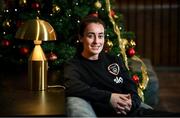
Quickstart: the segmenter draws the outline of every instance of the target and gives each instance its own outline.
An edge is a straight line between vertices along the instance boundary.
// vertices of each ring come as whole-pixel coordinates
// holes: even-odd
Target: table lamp
[[[42,41],[49,41],[56,40],[56,34],[52,26],[47,22],[43,20],[36,18],[38,19],[34,19],[26,21],[25,23],[20,26],[15,35],[15,38],[19,39],[28,40],[33,40],[35,45],[35,46],[28,60],[28,79],[27,84],[28,82],[28,88],[31,90],[46,90],[47,88],[47,76],[48,66],[48,62],[42,49],[41,46]]]

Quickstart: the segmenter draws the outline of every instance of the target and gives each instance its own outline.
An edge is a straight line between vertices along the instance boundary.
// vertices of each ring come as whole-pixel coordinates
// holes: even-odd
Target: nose
[[[95,35],[94,38],[94,43],[97,43],[99,39],[98,35]]]

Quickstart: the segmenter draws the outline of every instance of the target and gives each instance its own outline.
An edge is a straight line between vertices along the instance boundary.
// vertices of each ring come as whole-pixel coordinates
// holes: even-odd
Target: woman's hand
[[[130,110],[132,105],[131,95],[129,94],[124,94],[112,93],[111,96],[110,102],[112,106],[115,110],[117,113],[118,114],[122,114],[126,115]]]

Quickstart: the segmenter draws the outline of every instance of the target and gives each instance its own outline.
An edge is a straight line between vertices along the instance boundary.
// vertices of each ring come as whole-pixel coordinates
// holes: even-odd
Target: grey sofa
[[[148,59],[142,59],[147,68],[148,75],[149,77],[149,81],[145,90],[144,91],[144,103],[145,103],[151,106],[152,107],[156,107],[154,106],[158,105],[159,101],[159,83],[157,75],[152,65],[150,60]],[[132,59],[128,59],[129,65],[130,68],[135,72],[141,72],[141,63],[133,60]]]

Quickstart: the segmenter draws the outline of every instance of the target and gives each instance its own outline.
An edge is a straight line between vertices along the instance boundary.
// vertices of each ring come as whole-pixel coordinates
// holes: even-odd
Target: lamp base
[[[29,60],[28,65],[28,88],[31,90],[45,90],[47,87],[47,78],[48,64],[47,60],[43,60],[37,61]]]

